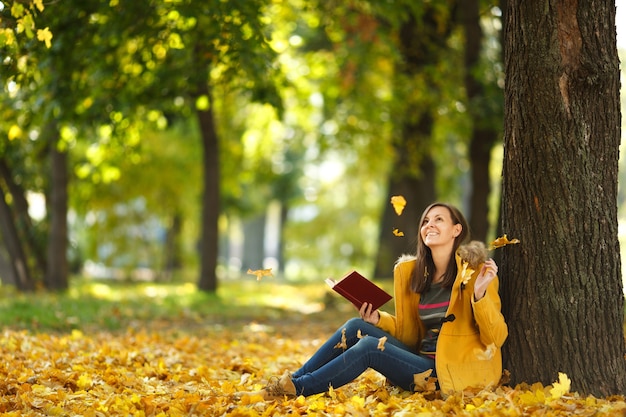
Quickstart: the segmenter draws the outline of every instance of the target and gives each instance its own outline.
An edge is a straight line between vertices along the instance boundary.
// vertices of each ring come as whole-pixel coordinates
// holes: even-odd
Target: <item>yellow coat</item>
[[[501,311],[501,303],[498,291],[498,277],[488,286],[485,296],[475,303],[473,295],[474,283],[480,269],[474,272],[462,291],[461,285],[464,278],[461,274],[462,268],[460,258],[457,254],[456,259],[459,272],[452,288],[450,304],[445,317],[451,318],[454,314],[454,320],[445,322],[442,326],[438,339],[436,351],[436,371],[442,394],[447,395],[471,387],[486,387],[497,384],[502,374],[501,347],[508,335],[508,329]],[[395,316],[380,310],[380,319],[377,326],[389,333],[417,352],[425,331],[419,315],[419,306],[420,295],[411,291],[411,278],[415,263],[415,257],[400,259],[394,269],[394,288]]]

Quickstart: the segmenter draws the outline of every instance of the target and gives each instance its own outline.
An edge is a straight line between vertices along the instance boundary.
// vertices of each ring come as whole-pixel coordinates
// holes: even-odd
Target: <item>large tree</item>
[[[502,227],[504,232],[521,240],[521,245],[505,247],[501,268],[503,309],[509,325],[510,336],[505,347],[505,366],[512,374],[512,382],[529,381],[552,382],[561,371],[570,376],[574,390],[595,395],[623,394],[626,390],[626,368],[623,324],[624,306],[618,237],[617,202],[618,152],[620,140],[619,64],[616,46],[615,2],[611,0],[601,2],[558,0],[547,2],[508,0],[505,30],[505,149],[503,171]]]

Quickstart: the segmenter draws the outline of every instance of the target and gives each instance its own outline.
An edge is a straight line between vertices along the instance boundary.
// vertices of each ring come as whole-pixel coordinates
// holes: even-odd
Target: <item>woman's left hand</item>
[[[498,267],[494,260],[490,258],[483,265],[476,279],[474,287],[474,297],[475,301],[477,301],[484,297],[487,288],[490,283],[495,279],[497,275]]]
[[[372,324],[376,325],[380,319],[380,315],[377,309],[373,311],[372,304],[365,302],[362,306],[359,311],[361,318],[365,321]]]

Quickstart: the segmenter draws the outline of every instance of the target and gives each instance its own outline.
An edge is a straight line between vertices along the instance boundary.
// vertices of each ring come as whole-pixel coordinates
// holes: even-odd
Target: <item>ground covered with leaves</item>
[[[443,399],[435,392],[422,394],[405,392],[385,384],[385,379],[371,370],[349,385],[319,395],[264,403],[259,397],[247,396],[235,401],[233,392],[259,390],[270,377],[299,367],[343,320],[355,313],[347,310],[329,309],[307,314],[287,309],[283,313],[254,311],[257,317],[223,316],[192,309],[183,309],[175,317],[135,320],[132,316],[130,304],[125,306],[129,320],[118,319],[126,327],[106,330],[99,323],[52,331],[44,329],[24,329],[6,324],[0,336],[0,414],[6,416],[369,416],[553,416],[568,415],[589,416],[626,414],[626,404],[623,397],[600,398],[586,397],[568,391],[566,378],[545,387],[539,384],[510,387],[504,386],[492,391],[468,392]],[[55,311],[56,318],[76,323],[75,310],[66,318],[63,311]]]

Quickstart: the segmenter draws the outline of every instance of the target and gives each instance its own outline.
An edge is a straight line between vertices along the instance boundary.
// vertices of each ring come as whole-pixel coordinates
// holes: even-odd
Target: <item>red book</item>
[[[357,309],[360,309],[364,302],[371,303],[374,310],[379,308],[388,301],[392,299],[391,295],[355,270],[353,270],[337,281],[329,278],[324,281],[335,291],[354,304]]]

